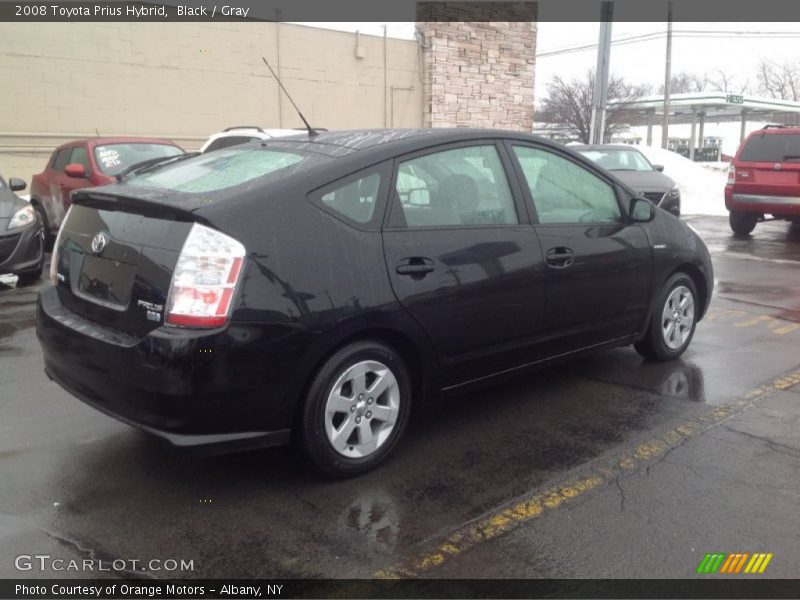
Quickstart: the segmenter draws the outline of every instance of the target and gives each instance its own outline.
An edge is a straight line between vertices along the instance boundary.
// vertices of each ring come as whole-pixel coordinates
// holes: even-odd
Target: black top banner
[[[481,0],[474,2],[437,2],[410,0],[251,0],[177,0],[134,2],[110,0],[103,2],[82,2],[50,0],[0,0],[0,22],[99,22],[118,21],[167,22],[196,21],[405,22],[432,20],[480,21],[549,21],[576,22],[599,21],[604,0],[525,0],[512,2],[501,0]],[[621,22],[657,22],[667,20],[668,6],[672,6],[672,20],[679,22],[800,22],[800,2],[794,0],[643,0],[613,0],[613,20]]]

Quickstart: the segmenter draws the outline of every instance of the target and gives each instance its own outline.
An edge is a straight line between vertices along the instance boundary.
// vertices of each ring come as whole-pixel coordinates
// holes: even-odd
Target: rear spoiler
[[[149,190],[141,189],[142,194],[134,195],[123,193],[109,193],[100,188],[87,188],[73,191],[70,197],[73,204],[113,211],[123,211],[150,217],[170,220],[190,222],[197,222],[208,224],[206,220],[195,215],[194,211],[200,208],[205,204],[195,199],[193,203],[190,197],[161,194],[156,194]]]

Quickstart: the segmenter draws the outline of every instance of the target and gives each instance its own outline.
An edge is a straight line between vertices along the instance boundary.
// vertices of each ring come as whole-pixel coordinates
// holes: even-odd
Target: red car
[[[743,236],[752,232],[758,222],[766,220],[768,215],[775,219],[800,223],[800,127],[770,125],[750,134],[742,144],[732,162],[725,191],[725,204],[729,212],[730,226],[735,234]]]
[[[181,148],[169,140],[153,138],[124,137],[106,138],[99,137],[67,142],[54,151],[42,173],[32,176],[30,201],[41,216],[47,240],[58,230],[70,204],[70,193],[76,189],[103,185],[117,181],[117,176],[134,165],[147,161],[184,154]]]

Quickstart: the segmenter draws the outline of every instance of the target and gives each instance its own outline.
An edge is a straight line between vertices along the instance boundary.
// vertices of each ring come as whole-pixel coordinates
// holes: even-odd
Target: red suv
[[[50,241],[53,233],[57,231],[70,205],[70,193],[77,189],[102,185],[117,181],[117,176],[134,165],[150,160],[184,154],[183,150],[172,142],[164,139],[127,137],[104,138],[98,137],[64,143],[54,151],[42,173],[32,176],[30,201],[41,216],[46,238]]]
[[[774,219],[800,222],[800,127],[770,125],[749,135],[740,147],[731,165],[725,190],[725,204],[729,212],[730,226],[736,235],[746,235],[752,232],[758,222],[766,220],[768,214]]]

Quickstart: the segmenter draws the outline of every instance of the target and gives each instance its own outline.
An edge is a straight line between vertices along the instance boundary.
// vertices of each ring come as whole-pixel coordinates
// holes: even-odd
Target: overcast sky
[[[733,77],[733,86],[742,86],[749,81],[754,92],[757,87],[756,70],[761,58],[782,62],[788,60],[800,60],[800,23],[693,23],[675,22],[674,28],[672,73],[684,71],[714,75],[718,69]],[[567,78],[580,77],[596,64],[596,47],[575,53],[547,56],[548,52],[597,43],[599,32],[599,22],[560,23],[554,22],[541,22],[538,27],[536,75],[536,99],[545,96],[547,83],[555,73]],[[631,83],[650,83],[655,88],[664,83],[665,35],[666,23],[645,23],[615,22],[612,27],[612,39],[617,40],[634,36],[653,34],[656,38],[611,46],[611,71],[623,76]],[[383,23],[306,23],[312,25],[347,31],[359,30],[365,34],[383,35]],[[387,23],[388,36],[414,39],[414,23]],[[763,35],[766,31],[782,35]]]

